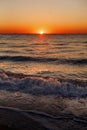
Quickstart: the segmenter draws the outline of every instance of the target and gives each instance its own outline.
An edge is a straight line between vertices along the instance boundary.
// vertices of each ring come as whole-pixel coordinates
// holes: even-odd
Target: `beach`
[[[0,76],[1,81],[0,82],[0,87],[3,88],[0,92],[0,124],[1,124],[3,128],[4,126],[9,129],[18,129],[29,130],[27,129],[34,130],[32,129],[39,130],[46,130],[44,129],[53,130],[62,130],[66,128],[68,130],[68,129],[72,130],[75,129],[86,130],[87,128],[87,101],[86,94],[87,96],[86,86],[82,87],[74,88],[77,86],[74,86],[75,83],[72,84],[73,88],[66,89],[66,84],[65,83],[65,88],[61,89],[64,85],[65,81],[61,81],[61,84],[63,84],[63,86],[60,85],[60,82],[55,79],[44,78],[38,77],[33,77],[22,75],[18,77],[14,74],[10,73],[11,74],[2,73],[3,77]],[[48,82],[49,84],[50,88],[52,84],[52,88],[54,85],[54,91],[53,88],[48,89],[49,91],[45,88],[45,91],[43,88],[43,84],[48,87]],[[20,85],[19,83],[21,80],[22,84]],[[85,81],[84,85],[86,85],[87,84]],[[68,88],[70,84],[67,84]],[[36,88],[38,87],[37,86],[42,88]],[[26,87],[27,84],[27,89]],[[74,90],[71,89],[76,89]]]

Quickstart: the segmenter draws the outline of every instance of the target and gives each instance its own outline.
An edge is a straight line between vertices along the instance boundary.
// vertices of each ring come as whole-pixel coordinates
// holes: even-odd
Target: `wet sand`
[[[76,129],[83,130],[87,130],[87,121],[85,120],[80,119],[77,117],[71,115],[65,116],[52,116],[52,115],[41,112],[33,111],[26,111],[18,109],[11,108],[5,107],[0,107],[0,130],[78,130]]]

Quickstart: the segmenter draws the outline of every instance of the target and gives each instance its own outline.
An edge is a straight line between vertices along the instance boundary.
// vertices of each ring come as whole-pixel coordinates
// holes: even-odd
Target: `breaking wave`
[[[81,98],[79,97],[86,98],[87,96],[87,81],[75,81],[66,79],[66,80],[57,79],[51,78],[47,78],[32,76],[28,76],[21,74],[15,74],[10,72],[6,72],[0,71],[0,90],[2,90],[14,92],[18,91],[24,93],[28,93],[34,95],[46,95],[64,97],[68,97],[77,98],[75,97]]]

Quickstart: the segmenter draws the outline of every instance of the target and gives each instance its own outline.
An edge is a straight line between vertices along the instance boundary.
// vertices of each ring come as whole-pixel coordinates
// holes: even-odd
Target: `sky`
[[[87,0],[0,0],[0,33],[37,33],[41,32],[41,30],[45,33],[59,33],[57,34],[64,33],[87,33]]]

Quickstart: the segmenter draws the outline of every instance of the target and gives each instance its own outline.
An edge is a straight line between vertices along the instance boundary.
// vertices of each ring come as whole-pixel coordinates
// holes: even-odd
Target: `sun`
[[[42,30],[38,33],[41,35],[43,35],[45,33],[44,30]]]

